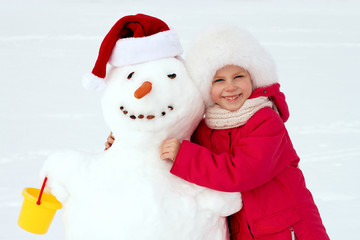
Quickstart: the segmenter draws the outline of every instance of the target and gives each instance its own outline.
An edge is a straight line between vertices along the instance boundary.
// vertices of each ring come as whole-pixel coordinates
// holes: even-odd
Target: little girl
[[[174,161],[171,173],[190,182],[215,190],[231,192],[241,192],[243,201],[243,209],[228,218],[232,239],[247,240],[253,239],[268,240],[296,239],[301,240],[325,240],[329,239],[311,194],[306,187],[302,172],[298,167],[299,159],[293,147],[284,123],[290,117],[284,94],[280,91],[274,61],[258,42],[248,33],[240,29],[220,29],[205,33],[195,41],[186,60],[189,72],[200,88],[207,107],[204,118],[193,135],[192,140],[180,142],[176,139],[165,140],[161,147],[161,158]]]

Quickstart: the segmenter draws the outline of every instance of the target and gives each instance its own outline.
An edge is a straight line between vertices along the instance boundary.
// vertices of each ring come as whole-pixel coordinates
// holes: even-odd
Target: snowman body
[[[226,216],[236,212],[241,208],[241,193],[225,193],[204,188],[187,182],[169,173],[172,165],[171,161],[161,160],[159,150],[162,141],[169,138],[189,139],[203,115],[204,107],[202,98],[186,71],[182,62],[174,57],[112,69],[108,74],[107,83],[102,102],[104,118],[115,137],[115,142],[109,150],[97,155],[71,151],[55,154],[46,161],[41,174],[49,177],[48,184],[52,193],[64,204],[64,219],[67,240],[96,239],[142,239],[159,240],[163,239],[186,240],[217,240],[228,239]],[[152,87],[143,90],[144,82]]]

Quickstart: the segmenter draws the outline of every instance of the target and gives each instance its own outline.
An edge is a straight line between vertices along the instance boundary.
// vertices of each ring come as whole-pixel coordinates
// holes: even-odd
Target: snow
[[[276,60],[283,90],[286,94],[291,114],[287,126],[294,145],[301,159],[301,165],[309,187],[313,194],[331,239],[356,238],[358,225],[360,189],[359,191],[360,125],[359,100],[355,96],[360,84],[357,72],[360,66],[360,2],[347,0],[289,1],[272,0],[268,1],[230,1],[193,1],[187,0],[171,3],[165,0],[143,1],[72,0],[1,1],[0,14],[0,70],[1,74],[0,87],[0,239],[8,240],[23,239],[64,239],[64,227],[61,220],[62,210],[58,211],[48,233],[42,236],[30,234],[19,228],[16,223],[22,200],[21,192],[24,187],[39,187],[38,175],[44,160],[55,151],[63,149],[72,149],[97,153],[102,152],[104,142],[109,132],[103,120],[100,105],[100,94],[84,91],[80,82],[83,74],[90,71],[94,63],[101,40],[116,20],[123,16],[140,12],[158,17],[177,30],[186,52],[189,43],[199,29],[214,23],[237,24],[250,30],[270,52]]]

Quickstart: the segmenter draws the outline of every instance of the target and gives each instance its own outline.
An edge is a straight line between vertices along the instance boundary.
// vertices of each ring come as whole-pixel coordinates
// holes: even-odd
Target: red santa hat
[[[113,66],[117,67],[140,63],[168,57],[173,57],[181,55],[183,52],[179,39],[175,31],[169,28],[167,24],[161,20],[154,17],[142,14],[126,16],[117,21],[105,37],[101,44],[97,60],[91,74],[87,74],[83,79],[83,86],[87,89],[98,91],[103,89],[105,87],[106,67],[107,63]]]

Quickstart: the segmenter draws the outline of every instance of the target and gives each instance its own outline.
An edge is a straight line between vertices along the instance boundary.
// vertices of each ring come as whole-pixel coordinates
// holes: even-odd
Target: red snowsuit
[[[289,114],[284,95],[279,89],[279,84],[274,84],[268,87],[255,90],[250,97],[268,96],[275,103],[281,116],[269,107],[262,108],[251,117],[245,125],[230,129],[215,130],[208,128],[203,120],[198,127],[193,136],[194,143],[185,140],[181,145],[177,157],[171,170],[173,174],[193,183],[216,190],[230,192],[241,192],[243,201],[243,208],[237,213],[228,218],[232,239],[247,240],[251,239],[268,240],[288,240],[292,239],[305,240],[325,240],[329,238],[323,225],[317,208],[310,192],[306,187],[302,172],[298,167],[299,158],[293,147],[284,124],[288,118]],[[291,233],[294,232],[296,237]]]

